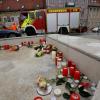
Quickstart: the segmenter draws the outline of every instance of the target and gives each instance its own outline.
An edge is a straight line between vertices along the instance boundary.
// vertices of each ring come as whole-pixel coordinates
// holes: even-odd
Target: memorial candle
[[[74,76],[75,68],[73,66],[69,68],[70,72],[70,76]]]
[[[50,54],[51,51],[50,48],[46,48],[46,53],[49,54]]]
[[[31,41],[31,45],[32,44],[35,42]]]
[[[22,41],[21,43],[22,47],[24,44]]]
[[[80,80],[80,71],[78,70],[76,70],[74,74],[74,80]]]
[[[70,60],[66,61],[68,62],[68,67],[72,66],[72,61]]]
[[[31,44],[29,40],[27,44],[28,45],[30,46]]]
[[[57,56],[63,60],[63,52],[59,51],[57,54]]]
[[[10,47],[10,45],[6,44],[4,46],[3,44],[3,49],[6,50],[8,50]]]
[[[66,67],[65,66],[62,70],[62,75],[67,77],[68,75],[68,68]]]
[[[27,44],[26,40],[25,42],[24,40],[23,45],[26,46]]]
[[[80,100],[80,98],[79,94],[73,93],[72,93],[70,97],[70,100]]]
[[[40,44],[46,44],[46,39],[44,38],[40,38]]]

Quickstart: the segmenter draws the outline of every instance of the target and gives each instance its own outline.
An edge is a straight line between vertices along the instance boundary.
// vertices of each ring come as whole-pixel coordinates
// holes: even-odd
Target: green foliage
[[[83,86],[82,86],[78,88],[79,92],[79,94],[83,97],[90,97],[92,95],[87,91],[85,91]]]
[[[63,93],[63,98],[67,100],[71,97],[70,96],[68,93]]]
[[[64,84],[66,82],[65,78],[60,78],[62,79],[58,78],[56,82],[56,86]]]
[[[41,51],[37,52],[35,55],[36,57],[40,57],[44,55],[45,54]]]
[[[67,89],[71,92],[70,93],[75,91],[76,89],[71,87],[71,83],[67,82],[66,81],[65,88]]]

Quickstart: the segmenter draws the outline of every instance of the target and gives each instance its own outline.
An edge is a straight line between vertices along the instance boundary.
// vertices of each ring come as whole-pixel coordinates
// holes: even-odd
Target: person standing
[[[17,31],[17,26],[14,22],[11,27],[13,29],[11,30]]]

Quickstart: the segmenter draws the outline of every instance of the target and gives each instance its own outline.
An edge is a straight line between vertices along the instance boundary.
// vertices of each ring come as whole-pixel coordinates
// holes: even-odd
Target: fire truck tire
[[[68,29],[65,27],[60,27],[58,33],[59,34],[68,34]]]
[[[27,35],[28,36],[36,35],[35,29],[32,27],[27,27],[25,30],[25,32]]]

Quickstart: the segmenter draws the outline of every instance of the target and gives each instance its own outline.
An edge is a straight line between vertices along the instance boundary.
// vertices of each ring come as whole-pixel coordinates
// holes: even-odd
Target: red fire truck
[[[80,21],[79,23],[80,8],[72,7],[68,7],[66,8],[60,8],[56,9],[58,8],[47,9],[43,9],[31,11],[25,11],[19,12],[15,15],[14,13],[6,14],[4,14],[1,16],[2,22],[3,20],[6,25],[6,27],[12,25],[13,21],[17,23],[18,27],[19,25],[22,31],[23,29],[23,33],[24,32],[29,36],[36,34],[50,33],[54,33],[67,34],[72,31],[75,30],[79,29],[79,25]]]
[[[80,23],[79,21],[80,17],[79,19],[80,13],[80,8],[72,7],[74,8],[70,7],[69,8],[49,9],[44,9],[32,11],[25,12],[21,12],[20,17],[20,21],[21,27],[28,36],[36,34],[48,33],[52,33],[59,32],[57,33],[67,34],[73,30],[75,30],[79,29],[79,23]]]

